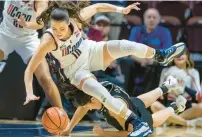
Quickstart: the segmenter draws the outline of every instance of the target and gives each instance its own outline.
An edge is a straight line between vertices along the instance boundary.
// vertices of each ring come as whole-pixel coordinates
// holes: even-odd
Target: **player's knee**
[[[86,72],[88,73],[82,72],[77,72],[75,75],[75,76],[72,83],[74,85],[81,89],[82,89],[82,88],[84,84],[88,79],[92,79],[94,77],[93,74]]]
[[[53,84],[52,79],[50,76],[51,75],[47,75],[44,73],[40,75],[36,75],[37,77],[37,79],[39,83],[42,87],[44,90],[48,92],[48,91],[52,91],[47,89],[51,87],[50,85]]]
[[[86,93],[97,98],[98,100],[104,104],[107,102],[108,102],[112,101],[112,97],[109,93],[105,87],[104,87],[98,82],[94,79],[90,78],[91,79],[87,79],[85,83],[83,85],[82,90]]]
[[[151,106],[151,108],[152,112],[156,112],[160,110],[161,110],[159,106],[159,102],[154,102]]]
[[[0,48],[0,61],[4,59],[4,53]]]

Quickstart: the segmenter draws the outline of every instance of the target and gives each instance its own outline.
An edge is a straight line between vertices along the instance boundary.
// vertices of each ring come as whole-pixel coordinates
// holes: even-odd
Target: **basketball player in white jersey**
[[[38,34],[36,30],[39,29],[43,28],[43,23],[41,24],[37,24],[36,19],[37,16],[41,14],[41,13],[48,5],[48,1],[42,0],[44,1],[24,0],[6,0],[5,3],[3,13],[3,19],[0,25],[0,61],[3,60],[7,59],[8,55],[14,51],[15,51],[20,55],[26,65],[30,59],[39,45],[40,44],[40,40],[38,38]],[[55,91],[57,91],[58,90],[54,85],[49,73],[48,66],[44,58],[41,63],[37,68],[35,72],[37,78],[39,82],[42,86],[46,94],[52,105],[62,108],[62,105],[60,99],[59,93],[53,92],[53,89],[56,89]],[[36,100],[40,98],[31,98]],[[54,86],[49,86],[52,85]]]
[[[164,65],[168,63],[176,56],[183,54],[186,48],[184,43],[180,43],[164,50],[156,50],[145,45],[138,43],[125,40],[118,40],[98,42],[83,39],[77,23],[80,22],[84,24],[83,22],[91,17],[98,12],[119,12],[123,14],[128,14],[133,9],[140,10],[137,6],[139,3],[132,4],[125,8],[103,3],[101,4],[95,4],[87,7],[79,11],[79,4],[77,5],[71,2],[67,2],[66,4],[52,1],[48,9],[43,12],[38,19],[38,23],[42,20],[46,24],[50,18],[51,28],[46,31],[37,50],[33,56],[26,70],[25,77],[25,82],[27,94],[33,96],[32,81],[33,73],[41,62],[47,53],[50,53],[55,59],[56,64],[61,67],[61,75],[65,78],[70,79],[71,83],[88,94],[98,99],[108,109],[115,114],[119,115],[133,125],[133,132],[128,135],[130,136],[141,137],[150,134],[151,129],[149,127],[147,123],[138,121],[136,116],[120,101],[110,95],[106,88],[101,85],[95,78],[91,72],[92,71],[101,70],[99,69],[105,70],[111,61],[120,57],[132,55],[142,58],[152,58]],[[86,113],[86,108],[81,107],[74,113],[78,113],[81,115]],[[69,17],[75,17],[75,20]],[[30,101],[26,101],[27,104]]]

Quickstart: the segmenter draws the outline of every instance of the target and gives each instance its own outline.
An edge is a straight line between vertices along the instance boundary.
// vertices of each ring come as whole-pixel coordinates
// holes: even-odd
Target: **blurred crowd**
[[[195,2],[191,1],[187,2],[183,1],[160,1],[156,2],[152,1],[153,2],[140,2],[141,11],[133,11],[128,15],[124,16],[118,13],[100,13],[96,15],[89,21],[92,26],[83,30],[83,37],[87,39],[98,41],[102,41],[122,39],[126,39],[145,44],[154,48],[163,49],[168,47],[178,42],[186,42],[188,49],[184,55],[174,59],[174,61],[166,67],[161,66],[151,59],[142,59],[131,56],[118,59],[110,64],[106,71],[96,71],[94,73],[98,81],[109,81],[125,89],[130,96],[137,96],[147,92],[159,86],[166,80],[169,75],[175,76],[184,85],[180,91],[176,91],[160,98],[159,101],[153,104],[150,109],[153,112],[159,111],[174,101],[178,95],[183,95],[188,100],[186,111],[179,115],[175,115],[167,120],[171,124],[176,124],[184,126],[189,126],[193,124],[193,120],[202,116],[202,103],[200,103],[202,98],[201,84],[200,77],[202,73],[200,65],[202,60],[200,52],[202,52],[201,40],[202,30],[202,11],[201,13],[202,6],[202,2]],[[76,105],[72,103],[69,99],[62,95],[63,104],[65,108],[70,116],[74,113]],[[126,1],[120,0],[118,1],[92,1],[92,4],[99,2],[106,2],[124,7],[134,2],[135,1]],[[100,118],[99,112],[89,112],[87,119],[93,120],[99,120]],[[45,99],[36,119],[40,119],[43,111],[50,105],[48,103]],[[57,83],[56,78],[53,75],[53,77]]]

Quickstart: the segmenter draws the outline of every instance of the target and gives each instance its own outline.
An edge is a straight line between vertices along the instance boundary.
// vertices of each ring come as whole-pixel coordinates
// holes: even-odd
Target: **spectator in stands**
[[[157,86],[158,86],[158,82],[153,81],[154,76],[157,81],[158,81],[158,76],[160,73],[157,67],[157,70],[155,65],[154,67],[153,61],[152,59],[140,59],[132,56],[129,58],[124,62],[124,66],[128,66],[127,67],[128,70],[123,71],[127,74],[125,74],[126,78],[125,79],[126,83],[125,87],[127,92],[132,92],[130,91],[134,90],[132,94],[128,93],[128,94],[138,96],[138,95],[148,91],[151,90]],[[172,45],[172,40],[170,32],[168,29],[158,25],[160,21],[160,15],[158,11],[155,9],[151,8],[147,10],[146,10],[144,14],[144,25],[138,26],[132,28],[131,33],[129,37],[129,40],[141,43],[146,44],[154,48],[161,49],[167,48]],[[135,72],[141,70],[142,75],[132,72],[135,70]],[[153,65],[152,67],[147,66],[149,65]],[[135,59],[135,64],[134,61]]]
[[[99,15],[101,16],[97,16],[94,21],[94,25],[95,24],[92,28],[89,29],[88,36],[89,39],[94,40],[98,42],[99,41],[108,41],[109,39],[108,35],[110,31],[111,27],[110,29],[110,19],[107,17],[103,15]]]
[[[151,47],[160,49],[167,48],[172,45],[172,41],[170,32],[168,29],[158,25],[160,22],[160,15],[158,11],[155,9],[151,8],[147,10],[146,11],[144,14],[144,25],[139,26],[132,28],[131,33],[129,39],[129,40],[146,44],[150,45]]]
[[[132,28],[131,33],[129,37],[129,40],[141,43],[146,44],[154,48],[161,49],[167,48],[172,45],[172,40],[170,32],[168,29],[158,25],[160,22],[160,20],[161,18],[159,13],[158,10],[154,9],[155,8],[151,8],[147,10],[146,10],[144,14],[144,25],[139,26],[135,27]],[[143,65],[151,64],[153,63],[152,60],[144,59],[135,59],[138,61]]]
[[[107,16],[110,20],[111,24],[121,25],[124,19],[124,16],[121,14],[116,12],[112,12],[110,13],[102,13],[96,14],[95,18],[96,17],[102,15],[103,15]],[[121,27],[119,26],[114,26],[112,27],[111,28],[111,29],[109,33],[109,40],[118,40],[119,38],[120,33],[121,29]],[[114,5],[119,6],[125,7],[126,5],[126,1],[123,0],[109,1],[110,0],[106,1],[107,0],[101,1],[94,1],[94,0],[90,2],[93,4],[94,4],[98,2],[101,3],[101,2],[105,3],[109,3]]]
[[[162,84],[165,81],[167,76],[171,75],[175,76],[178,80],[182,82],[182,85],[184,82],[184,87],[183,84],[181,90],[175,91],[171,94],[169,93],[167,97],[167,101],[166,105],[167,105],[174,101],[179,94],[183,95],[187,100],[186,109],[184,112],[179,115],[175,115],[171,116],[168,120],[168,123],[176,124],[184,126],[201,126],[202,128],[202,118],[198,118],[202,116],[202,103],[192,105],[192,100],[195,101],[199,101],[199,99],[197,95],[201,92],[200,83],[199,72],[195,69],[194,68],[194,63],[191,61],[189,52],[187,51],[185,54],[177,58],[175,58],[173,62],[171,67],[167,68],[166,68],[162,71],[160,83],[158,84]],[[161,110],[165,108],[160,102],[156,102],[151,106],[151,110],[154,112]]]

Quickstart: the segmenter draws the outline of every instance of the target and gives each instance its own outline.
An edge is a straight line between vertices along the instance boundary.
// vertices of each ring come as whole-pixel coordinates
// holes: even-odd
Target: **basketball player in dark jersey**
[[[181,96],[177,98],[176,102],[172,103],[169,107],[164,109],[164,110],[157,112],[152,115],[151,114],[146,108],[147,108],[156,100],[163,94],[167,93],[171,91],[176,90],[180,87],[178,84],[176,79],[172,77],[170,77],[161,87],[157,88],[154,90],[142,95],[137,97],[138,98],[130,98],[128,94],[121,88],[111,83],[106,81],[101,83],[108,91],[112,96],[118,99],[128,106],[129,109],[133,111],[135,115],[137,115],[139,119],[140,119],[146,123],[148,123],[149,126],[152,130],[154,126],[155,127],[159,126],[165,122],[169,117],[175,113],[178,113],[184,111],[186,102],[186,99]],[[122,118],[109,110],[98,100],[95,98],[86,94],[82,91],[80,91],[75,94],[76,103],[77,102],[79,106],[84,108],[88,111],[89,110],[96,109],[100,110],[104,117],[107,122],[118,130],[119,131],[105,131],[101,127],[97,126],[95,126],[93,130],[95,134],[100,135],[98,136],[115,137],[125,137],[131,132],[133,128],[131,124],[127,121]],[[75,125],[82,119],[82,116],[76,115],[74,115],[67,129],[69,131],[66,133],[70,133]],[[148,135],[149,134],[145,133],[138,136],[139,137],[143,137]]]

